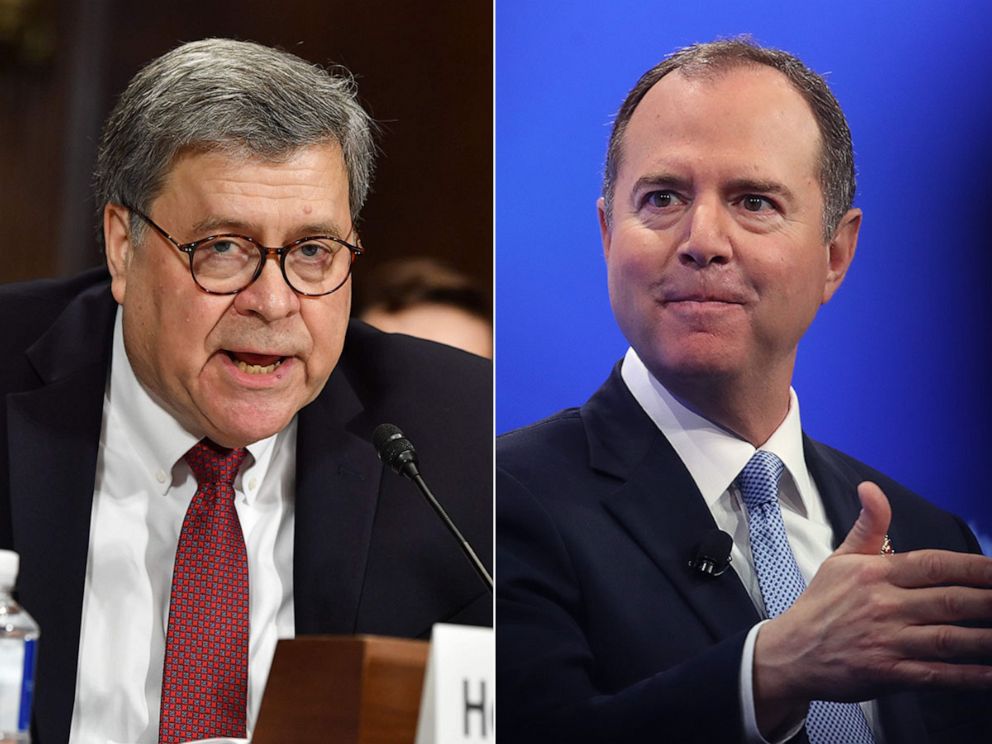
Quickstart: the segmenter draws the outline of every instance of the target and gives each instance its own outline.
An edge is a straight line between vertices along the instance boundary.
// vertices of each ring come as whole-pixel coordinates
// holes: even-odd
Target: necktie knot
[[[226,449],[205,438],[192,447],[184,457],[192,472],[199,486],[205,486],[209,484],[217,484],[232,487],[241,464],[247,454],[247,450],[243,448],[233,449]]]
[[[758,449],[738,476],[738,483],[745,506],[750,510],[756,507],[776,502],[778,497],[778,483],[784,469],[784,464],[775,454]]]

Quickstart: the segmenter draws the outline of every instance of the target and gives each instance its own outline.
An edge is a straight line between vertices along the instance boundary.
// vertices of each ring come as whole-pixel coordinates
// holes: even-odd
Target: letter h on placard
[[[471,738],[471,728],[470,721],[472,713],[477,713],[480,723],[480,734],[483,739],[488,739],[487,718],[487,710],[486,681],[483,679],[479,680],[479,695],[475,700],[470,699],[470,686],[468,678],[463,678],[463,709],[464,735],[466,739]]]

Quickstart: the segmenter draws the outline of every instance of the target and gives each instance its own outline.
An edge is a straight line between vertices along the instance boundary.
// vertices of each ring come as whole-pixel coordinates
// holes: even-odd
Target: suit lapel
[[[7,426],[13,541],[21,555],[20,596],[43,630],[42,650],[39,656],[38,683],[35,707],[41,740],[67,741],[73,705],[92,500],[105,387],[109,366],[115,305],[105,284],[100,284],[73,300],[47,333],[26,352],[42,383],[35,390],[7,395]]]
[[[621,380],[618,366],[605,384],[581,410],[589,439],[591,467],[622,480],[616,491],[604,498],[604,506],[673,584],[717,641],[753,625],[760,619],[742,583],[730,572],[716,579],[701,578],[686,566],[702,533],[717,527],[693,480],[669,443],[645,414]],[[804,454],[811,474],[818,487],[834,536],[834,548],[843,540],[861,511],[855,483],[830,450],[804,435]],[[909,693],[886,696],[878,700],[879,716],[888,740],[918,744],[929,741],[919,709],[918,697]],[[808,744],[808,739],[803,729],[789,744]],[[899,535],[893,535],[897,550]]]
[[[339,363],[321,395],[299,413],[294,554],[294,604],[297,633],[354,633],[357,625],[362,584],[367,562],[382,469],[369,438],[375,423],[366,420],[363,406],[348,378],[344,364]]]
[[[852,481],[841,469],[838,462],[824,446],[804,435],[803,439],[804,455],[810,474],[817,486],[834,535],[833,548],[838,547],[852,527],[860,512],[860,503],[857,493],[857,483]]]
[[[804,452],[807,465],[819,491],[834,534],[834,548],[842,542],[857,519],[861,508],[857,492],[858,479],[856,475],[845,470],[841,461],[830,449],[804,435]],[[888,741],[910,744],[924,744],[930,741],[920,710],[919,697],[911,692],[882,696],[877,700],[879,718]],[[898,551],[899,537],[895,530],[889,530]]]
[[[804,435],[804,453],[809,470],[820,492],[828,519],[834,532],[834,548],[840,545],[857,519],[861,508],[856,489],[862,478],[834,452],[829,448]],[[896,553],[901,546],[913,543],[900,528],[899,516],[894,514],[888,533]]]
[[[887,741],[902,744],[927,744],[931,742],[921,710],[920,698],[916,693],[905,692],[885,696],[878,699],[878,709],[880,721]]]
[[[760,619],[747,592],[735,573],[729,572],[720,577],[707,577],[696,574],[688,565],[703,534],[717,527],[691,476],[672,447],[628,391],[619,374],[618,366],[609,379],[581,410],[590,443],[590,462],[593,468],[620,479],[623,483],[603,500],[604,506],[675,587],[716,640],[726,638],[751,626]]]
[[[34,713],[41,741],[68,741],[71,726],[93,491],[116,306],[104,282],[73,299],[52,327],[26,354],[40,381],[32,389],[6,396],[13,541],[21,555],[20,596],[43,630]],[[351,633],[357,624],[362,580],[364,575],[382,467],[367,439],[376,422],[366,420],[362,403],[340,363],[319,398],[300,412],[297,444],[296,529],[294,540],[294,597],[297,629],[300,633]]]

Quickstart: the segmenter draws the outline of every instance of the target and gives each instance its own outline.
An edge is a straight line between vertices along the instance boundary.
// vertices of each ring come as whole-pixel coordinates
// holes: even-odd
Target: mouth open
[[[285,357],[237,351],[226,351],[227,355],[242,372],[249,374],[259,375],[270,374],[283,363]]]

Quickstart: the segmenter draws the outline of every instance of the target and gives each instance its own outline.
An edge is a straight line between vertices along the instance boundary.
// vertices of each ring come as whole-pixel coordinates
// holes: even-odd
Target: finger
[[[969,664],[952,664],[938,661],[904,660],[894,664],[887,675],[896,684],[900,686],[918,687],[972,689],[992,689],[992,666]]]
[[[982,660],[992,662],[992,630],[981,628],[969,628],[952,625],[926,625],[906,628],[899,632],[895,640],[899,648],[908,656],[917,660]]]
[[[916,588],[902,594],[901,614],[912,625],[929,625],[975,621],[984,621],[992,623],[992,590],[958,586]]]
[[[876,484],[866,481],[858,485],[858,493],[862,506],[860,515],[843,542],[833,554],[858,554],[879,555],[891,520],[891,511],[887,498]]]
[[[888,577],[892,584],[905,588],[934,587],[956,585],[965,587],[992,588],[992,559],[981,555],[939,550],[922,550],[885,557],[888,564]]]

